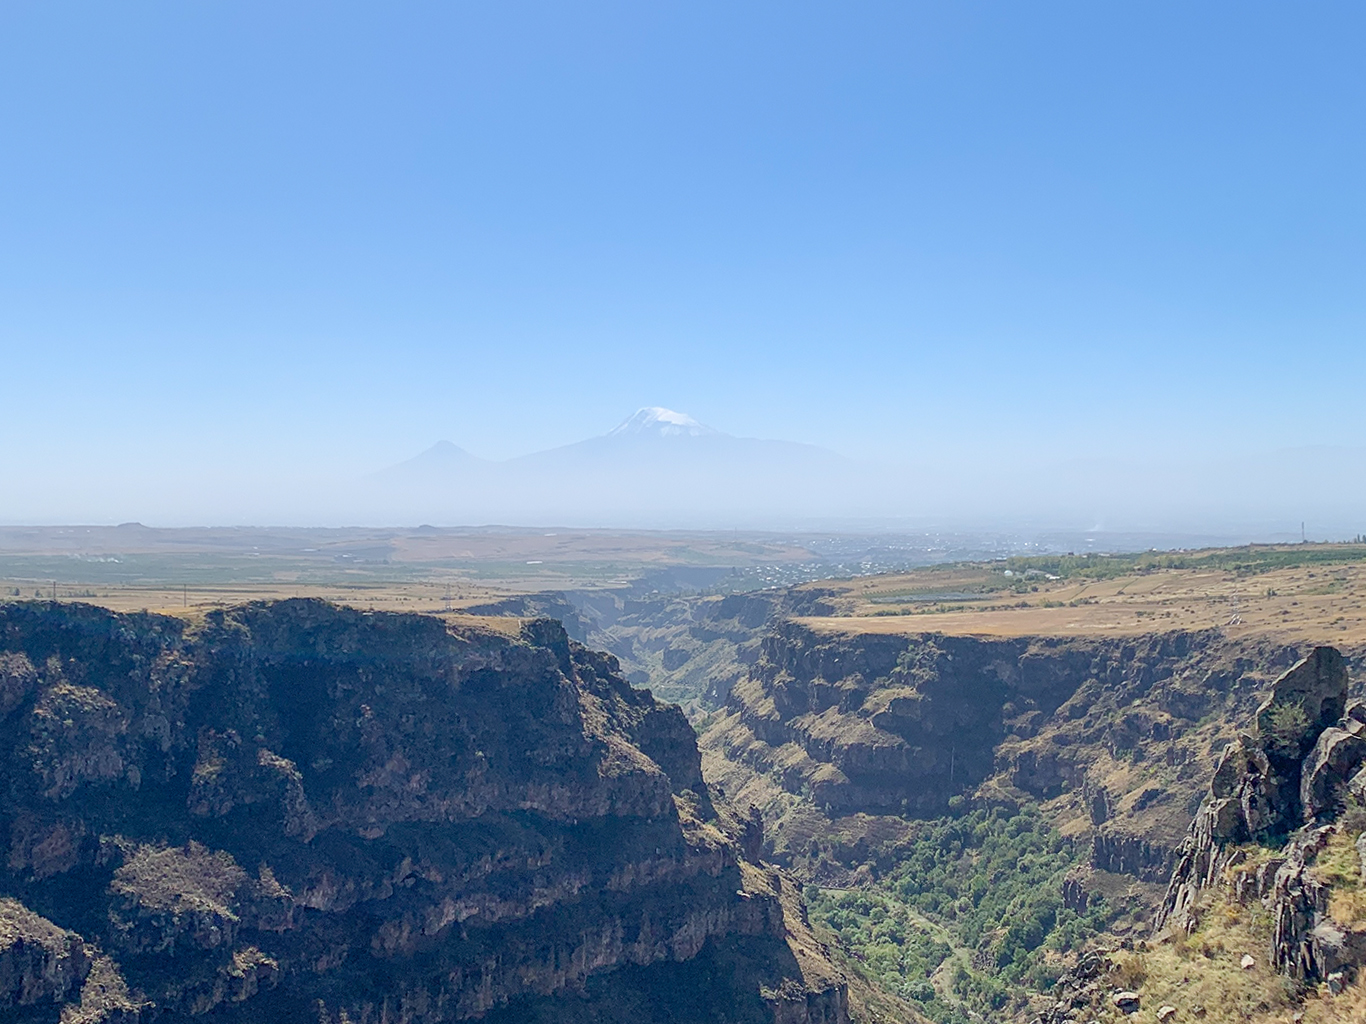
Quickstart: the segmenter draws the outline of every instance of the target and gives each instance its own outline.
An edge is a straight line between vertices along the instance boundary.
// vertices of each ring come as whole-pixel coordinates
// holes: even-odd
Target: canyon
[[[869,1022],[1062,1019],[1077,992],[1094,1003],[1105,984],[1132,983],[1146,1007],[1167,982],[1159,970],[1140,982],[1133,956],[1155,958],[1276,893],[1272,862],[1298,864],[1286,949],[1243,983],[1329,985],[1322,944],[1329,885],[1316,881],[1353,824],[1345,772],[1359,746],[1353,716],[1366,643],[1352,617],[1359,575],[1354,563],[1322,565],[1335,552],[1263,553],[1196,556],[1196,565],[1103,561],[1079,558],[1080,574],[1051,562],[972,564],[742,592],[700,592],[673,584],[481,594],[437,615],[378,612],[310,599],[248,601],[168,616],[37,600],[0,605],[0,727],[7,758],[0,887],[0,997],[23,1020],[361,1020]],[[1341,692],[1267,789],[1266,703],[1332,636]],[[1273,948],[1252,917],[1238,942]],[[1339,815],[1302,823],[1303,807]],[[1229,895],[1225,875],[1250,878]]]

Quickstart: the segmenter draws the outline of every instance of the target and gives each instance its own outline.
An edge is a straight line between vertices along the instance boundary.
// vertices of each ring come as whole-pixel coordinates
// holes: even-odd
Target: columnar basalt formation
[[[613,658],[572,643],[558,622],[531,621],[518,636],[453,627],[424,616],[366,613],[299,599],[216,611],[196,627],[166,616],[115,614],[88,606],[29,603],[0,607],[0,845],[0,1006],[61,1007],[72,1021],[148,1021],[169,1013],[243,1022],[275,1020],[431,1022],[562,1012],[561,996],[604,1020],[653,1020],[642,1009],[737,944],[745,948],[713,997],[734,1003],[734,1020],[844,1024],[845,984],[808,932],[792,882],[743,858],[744,821],[712,807],[692,730],[680,711],[625,683]]]

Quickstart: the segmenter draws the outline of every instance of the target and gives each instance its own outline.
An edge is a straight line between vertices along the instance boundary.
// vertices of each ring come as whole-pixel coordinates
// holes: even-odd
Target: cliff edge
[[[120,615],[90,606],[19,602],[0,609],[0,1009],[18,1021],[143,1022],[167,1016],[202,1016],[222,1021],[431,1022],[478,1019],[710,1020],[717,1004],[735,1021],[841,1024],[848,1020],[846,984],[807,929],[796,883],[744,856],[743,824],[711,805],[693,733],[681,712],[624,682],[615,659],[573,643],[555,621],[531,621],[516,636],[449,625],[425,616],[364,612],[296,599],[215,611],[199,625],[157,615]]]

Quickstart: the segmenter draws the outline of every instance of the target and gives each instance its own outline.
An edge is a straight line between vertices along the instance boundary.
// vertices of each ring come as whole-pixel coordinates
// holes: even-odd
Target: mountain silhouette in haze
[[[437,443],[414,458],[394,468],[395,470],[405,467],[410,467],[407,471],[415,473],[438,473],[456,471],[486,462],[449,441],[442,440]]]
[[[832,514],[849,507],[850,485],[863,469],[859,463],[817,446],[787,441],[736,437],[701,423],[689,415],[660,407],[643,407],[606,434],[503,461],[482,460],[447,440],[371,478],[370,500],[399,521],[538,523],[718,525],[782,515],[788,518]]]

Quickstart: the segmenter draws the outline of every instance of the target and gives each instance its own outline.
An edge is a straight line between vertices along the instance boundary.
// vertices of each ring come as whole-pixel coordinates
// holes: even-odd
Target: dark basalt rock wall
[[[763,638],[760,658],[701,732],[710,772],[729,792],[753,794],[765,813],[767,854],[808,878],[846,885],[864,862],[882,864],[902,818],[943,816],[964,801],[1010,809],[1031,801],[1045,803],[1054,823],[1090,848],[1090,867],[1160,886],[1167,880],[1220,752],[1239,727],[1254,724],[1263,695],[1304,652],[1269,637],[1230,638],[1217,630],[1092,638],[951,636],[939,634],[838,633],[780,619]],[[1365,738],[1332,727],[1311,737],[1284,798],[1297,807],[1330,805]],[[1300,711],[1317,724],[1342,710],[1321,702]],[[1342,658],[1322,669],[1331,674],[1341,668]]]
[[[1151,843],[1137,836],[1111,833],[1102,830],[1094,833],[1092,839],[1091,866],[1104,871],[1132,875],[1145,881],[1164,882],[1169,878],[1173,863],[1175,851],[1163,845]]]
[[[719,817],[702,782],[697,742],[681,711],[625,684],[614,659],[574,644],[555,621],[530,622],[519,637],[455,628],[430,617],[361,612],[299,599],[217,611],[195,629],[171,617],[116,614],[83,605],[13,604],[0,608],[0,1003],[47,1020],[128,1021],[194,1015],[234,1021],[438,1022],[588,998],[599,1020],[654,1020],[617,989],[649,1002],[654,978],[684,979],[725,944],[748,943],[752,962],[713,994],[776,1015],[775,991],[817,1008],[805,1016],[790,1007],[784,1020],[844,1022],[844,983],[816,953],[794,960],[792,944],[805,927],[777,876],[744,861],[735,839],[742,825]],[[597,980],[626,967],[634,973],[615,989]]]
[[[790,789],[809,791],[814,802],[835,812],[943,814],[951,797],[971,791],[990,776],[1004,769],[1013,787],[1043,800],[1085,782],[1086,760],[1067,748],[1098,742],[1113,751],[1171,738],[1170,704],[1196,717],[1208,706],[1210,695],[1194,693],[1177,672],[1219,644],[1218,634],[1173,633],[1118,640],[959,637],[939,635],[823,635],[791,622],[778,624],[764,640],[762,657],[747,680],[735,687],[725,709],[769,750],[794,742],[810,759],[784,779]],[[1075,725],[1048,746],[1023,744],[1058,716]],[[1124,711],[1124,705],[1151,697],[1153,713]],[[1108,701],[1103,720],[1082,721]],[[735,757],[763,757],[763,751],[736,750]]]
[[[81,984],[90,972],[91,962],[84,942],[80,936],[43,919],[15,900],[0,898],[0,1010],[14,1012],[17,1008],[42,1003],[59,1004],[77,996]]]

